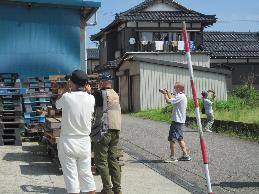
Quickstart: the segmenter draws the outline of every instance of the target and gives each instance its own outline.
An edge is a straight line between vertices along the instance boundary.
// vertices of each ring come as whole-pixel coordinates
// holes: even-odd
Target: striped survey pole
[[[190,77],[190,81],[191,85],[193,98],[195,109],[196,118],[198,129],[200,136],[200,142],[202,153],[205,172],[207,183],[208,194],[212,194],[212,191],[210,177],[208,165],[209,161],[207,156],[205,138],[204,140],[202,127],[199,109],[199,105],[197,95],[196,89],[194,84],[194,80],[193,69],[192,64],[190,51],[188,37],[186,28],[186,24],[187,23],[183,22],[183,32],[184,42],[186,54],[188,65]]]

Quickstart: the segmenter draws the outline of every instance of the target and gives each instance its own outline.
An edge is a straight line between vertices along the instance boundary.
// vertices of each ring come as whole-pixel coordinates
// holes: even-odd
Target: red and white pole
[[[188,65],[190,77],[190,81],[191,85],[193,98],[195,109],[196,118],[198,129],[200,136],[200,142],[202,153],[205,172],[207,183],[208,194],[212,194],[211,182],[210,177],[208,165],[209,161],[207,155],[205,139],[204,140],[202,127],[199,109],[199,105],[197,95],[196,89],[194,83],[193,67],[192,66],[191,55],[189,45],[188,37],[186,28],[186,24],[187,23],[183,22],[183,32],[184,42],[186,54]]]

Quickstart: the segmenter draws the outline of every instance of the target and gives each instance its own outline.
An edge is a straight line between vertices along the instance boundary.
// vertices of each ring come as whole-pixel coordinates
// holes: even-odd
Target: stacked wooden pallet
[[[23,87],[25,87],[29,89],[29,92],[36,92],[43,91],[47,92],[45,91],[50,91],[51,85],[51,81],[50,83],[49,77],[28,77],[27,79],[23,80]]]
[[[17,82],[18,76],[18,74],[16,73],[0,73],[0,87],[1,87],[5,86],[3,87],[19,88],[21,87],[20,82]]]
[[[52,95],[50,90],[51,86],[51,81],[50,83],[49,77],[30,77],[23,80],[23,86],[28,88],[28,92],[27,94],[23,96],[24,121],[25,123],[26,135],[31,136],[36,135],[34,136],[38,136],[40,131],[39,130],[41,125],[45,123],[45,113],[47,110],[47,108],[51,102],[51,97]]]
[[[23,88],[17,88],[15,87],[20,85],[20,84],[19,80],[17,83],[17,78],[18,78],[17,74],[11,73],[3,73],[5,74],[0,74],[0,85],[1,83],[0,92],[0,145],[21,145],[21,134],[24,130],[24,122],[22,116],[22,112],[21,95],[25,93],[27,89]]]
[[[48,154],[51,159],[56,163],[59,169],[61,169],[60,163],[58,158],[58,154],[57,145],[59,140],[61,128],[61,112],[49,106],[45,124],[44,127],[44,137],[47,147]]]

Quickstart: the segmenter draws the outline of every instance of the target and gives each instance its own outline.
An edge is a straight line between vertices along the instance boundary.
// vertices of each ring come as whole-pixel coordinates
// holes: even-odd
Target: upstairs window
[[[169,33],[165,32],[154,32],[153,36],[153,40],[156,41],[169,41]]]
[[[153,32],[141,32],[140,35],[140,41],[153,41]]]

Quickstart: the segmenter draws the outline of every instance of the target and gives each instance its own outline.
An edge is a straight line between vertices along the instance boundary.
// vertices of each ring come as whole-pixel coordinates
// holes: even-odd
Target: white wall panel
[[[163,97],[158,91],[159,88],[167,88],[171,91],[173,91],[174,84],[176,81],[180,81],[184,83],[185,87],[185,92],[188,97],[192,97],[191,87],[190,85],[189,74],[188,69],[152,64],[144,62],[139,62],[141,63],[140,68],[140,79],[141,77],[140,86],[140,92],[141,110],[151,109],[156,108],[163,107],[165,104]],[[195,81],[195,85],[197,90],[198,98],[203,90],[207,90],[211,89],[216,92],[217,99],[222,100],[227,100],[227,94],[226,79],[225,75],[221,74],[200,71],[194,70]]]

